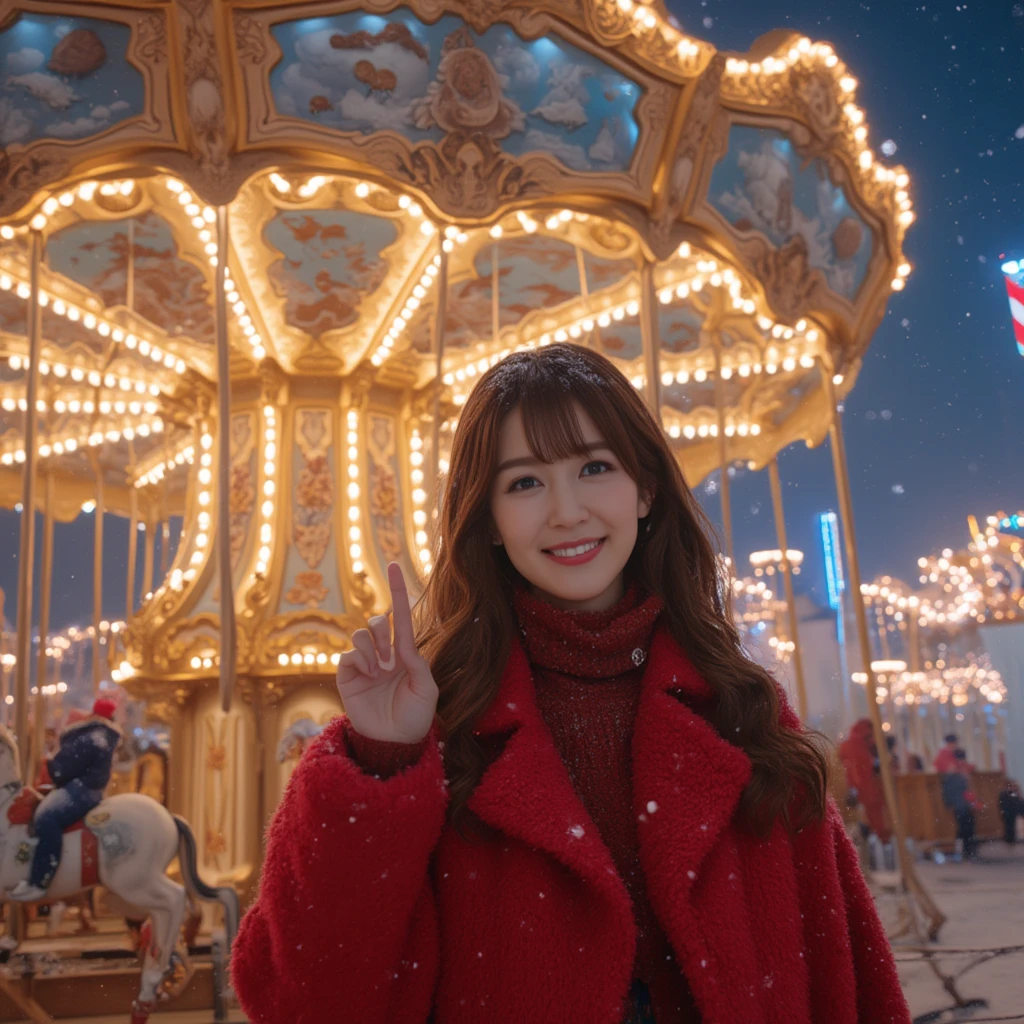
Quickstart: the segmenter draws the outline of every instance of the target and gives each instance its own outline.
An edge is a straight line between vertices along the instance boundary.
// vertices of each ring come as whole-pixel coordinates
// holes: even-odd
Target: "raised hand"
[[[430,732],[438,700],[438,689],[427,662],[416,648],[408,591],[400,566],[392,561],[386,568],[392,597],[393,643],[387,614],[369,618],[369,629],[359,629],[352,635],[353,649],[342,654],[337,673],[337,686],[347,715],[355,731],[370,739],[410,743],[418,742]]]

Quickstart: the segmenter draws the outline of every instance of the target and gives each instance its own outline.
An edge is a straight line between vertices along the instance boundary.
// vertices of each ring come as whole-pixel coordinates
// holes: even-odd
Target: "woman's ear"
[[[638,502],[638,518],[643,519],[647,517],[653,504],[654,496],[653,494],[649,496],[643,495],[642,494]]]

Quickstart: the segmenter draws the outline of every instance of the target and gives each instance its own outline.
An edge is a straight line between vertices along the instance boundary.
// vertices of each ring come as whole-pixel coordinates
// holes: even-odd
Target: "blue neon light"
[[[843,574],[838,534],[837,517],[834,512],[820,514],[819,519],[830,608],[837,611],[840,606],[840,596],[845,590],[845,580]]]

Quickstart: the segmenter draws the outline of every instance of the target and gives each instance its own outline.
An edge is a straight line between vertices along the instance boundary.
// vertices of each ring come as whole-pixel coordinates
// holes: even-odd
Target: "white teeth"
[[[596,541],[589,544],[583,545],[569,549],[552,549],[551,553],[559,557],[572,557],[583,553],[593,549],[599,545],[600,541]]]

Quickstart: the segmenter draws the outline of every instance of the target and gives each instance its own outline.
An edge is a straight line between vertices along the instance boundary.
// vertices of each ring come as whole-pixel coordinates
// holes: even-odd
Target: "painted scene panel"
[[[738,231],[760,231],[777,249],[799,235],[806,245],[809,265],[822,271],[831,290],[848,299],[854,299],[866,273],[872,251],[872,233],[849,202],[842,188],[833,183],[821,158],[805,159],[786,136],[774,130],[734,124],[730,130],[728,151],[713,171],[708,200]]]
[[[284,57],[270,73],[270,86],[278,112],[340,131],[367,134],[390,128],[413,142],[438,141],[447,133],[484,135],[515,156],[545,150],[575,171],[625,171],[629,166],[639,134],[634,111],[642,90],[636,83],[585,51],[553,35],[527,43],[508,26],[496,25],[477,35],[455,16],[447,15],[431,26],[423,23],[410,11],[401,7],[385,17],[355,11],[331,17],[301,19],[276,25],[272,31]]]
[[[124,59],[132,35],[129,26],[91,18],[23,13],[0,36],[0,149],[44,139],[77,140],[101,133],[127,118],[139,115],[144,110],[145,92],[142,75]]]

